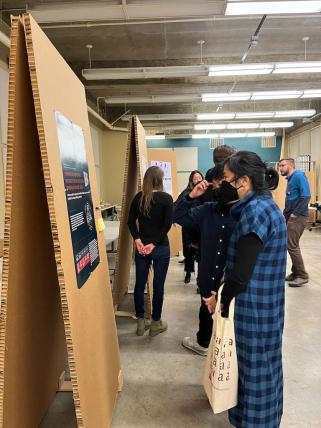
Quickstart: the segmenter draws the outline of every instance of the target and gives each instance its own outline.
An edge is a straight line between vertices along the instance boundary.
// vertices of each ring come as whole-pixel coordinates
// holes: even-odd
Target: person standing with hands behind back
[[[163,183],[164,173],[162,169],[156,166],[152,166],[147,169],[143,181],[142,191],[136,194],[131,205],[128,218],[128,226],[136,246],[135,258],[136,270],[136,278],[134,294],[135,308],[137,320],[137,329],[136,334],[141,337],[145,331],[150,328],[149,335],[154,336],[167,330],[167,323],[161,320],[162,309],[164,296],[164,286],[170,259],[170,254],[169,241],[167,235],[170,229],[172,222],[173,201],[172,197],[163,191]],[[148,277],[149,270],[151,265],[153,265],[154,275],[153,286],[152,319],[151,325],[144,317],[144,292]]]

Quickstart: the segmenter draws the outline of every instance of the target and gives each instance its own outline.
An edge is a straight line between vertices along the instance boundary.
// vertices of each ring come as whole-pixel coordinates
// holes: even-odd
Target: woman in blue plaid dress
[[[222,298],[222,314],[227,313],[230,301],[235,297],[235,312],[234,317],[237,355],[239,372],[238,405],[229,410],[229,418],[232,425],[238,428],[279,428],[283,410],[282,338],[284,319],[284,293],[286,262],[286,227],[284,217],[274,201],[270,191],[278,186],[278,175],[275,170],[267,168],[257,154],[244,151],[235,154],[226,161],[224,169],[225,179],[222,189],[232,199],[240,199],[231,209],[231,214],[238,222],[230,239]],[[207,300],[209,311],[213,310],[213,301]]]

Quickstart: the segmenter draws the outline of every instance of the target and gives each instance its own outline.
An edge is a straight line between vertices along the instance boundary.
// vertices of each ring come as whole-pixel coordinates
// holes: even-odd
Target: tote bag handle
[[[215,313],[213,315],[214,318],[214,315],[219,313],[221,309],[221,298],[222,290],[224,286],[224,283],[219,289],[217,295],[217,300],[215,309]],[[233,298],[230,303],[229,308],[229,316],[225,319],[232,321],[234,320],[234,314],[235,302],[235,298]]]

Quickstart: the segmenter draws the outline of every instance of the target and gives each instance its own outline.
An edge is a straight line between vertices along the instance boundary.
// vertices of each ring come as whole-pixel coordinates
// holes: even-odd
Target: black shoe
[[[191,273],[187,272],[185,276],[184,283],[186,284],[190,283],[191,279]]]

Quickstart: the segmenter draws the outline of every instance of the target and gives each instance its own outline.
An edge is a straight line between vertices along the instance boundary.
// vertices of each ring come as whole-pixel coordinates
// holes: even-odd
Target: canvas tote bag
[[[231,301],[229,309],[229,318],[221,317],[220,308],[222,286],[218,292],[216,308],[213,317],[214,322],[211,340],[208,351],[203,380],[203,384],[214,413],[219,413],[229,409],[237,405],[238,379],[238,370],[236,348],[235,343],[234,320],[234,312],[235,298]]]

